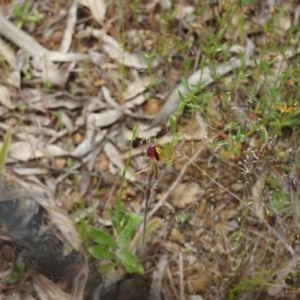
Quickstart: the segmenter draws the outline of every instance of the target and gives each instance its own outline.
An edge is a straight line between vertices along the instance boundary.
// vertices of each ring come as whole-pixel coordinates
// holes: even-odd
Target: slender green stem
[[[145,193],[145,206],[144,217],[143,226],[142,245],[142,249],[144,248],[145,242],[146,228],[147,220],[147,216],[149,204],[149,202],[151,194],[151,183],[153,176],[154,175],[155,175],[157,167],[154,161],[151,164],[151,168],[148,176],[147,185]]]
[[[11,133],[10,129],[8,129],[4,138],[4,140],[2,146],[0,150],[0,178],[1,180],[3,169],[4,169],[6,160],[10,145],[11,141]]]
[[[124,190],[126,181],[126,173],[128,169],[131,157],[131,155],[133,147],[133,143],[135,139],[138,127],[139,126],[135,125],[132,131],[132,136],[130,144],[128,157],[125,166],[125,168],[123,169],[121,181],[121,187],[118,194],[117,199],[117,207],[121,207],[122,198],[122,194]]]

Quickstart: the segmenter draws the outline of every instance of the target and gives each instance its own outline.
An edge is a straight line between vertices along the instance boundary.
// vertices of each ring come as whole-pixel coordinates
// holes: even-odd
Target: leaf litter
[[[229,52],[219,49],[214,54],[217,62],[213,68],[207,60],[201,60],[204,54],[197,51],[199,39],[206,40],[208,26],[213,29],[219,16],[226,17],[228,7],[225,0],[211,6],[202,4],[197,7],[192,3],[176,3],[179,10],[174,16],[176,26],[170,26],[170,34],[160,34],[167,19],[159,17],[173,7],[171,1],[142,3],[137,17],[128,9],[124,9],[133,22],[124,20],[124,35],[134,32],[134,39],[124,42],[120,36],[119,13],[115,6],[110,7],[103,1],[70,1],[69,6],[47,1],[36,1],[35,8],[44,13],[46,18],[36,24],[26,20],[20,29],[14,23],[18,17],[4,15],[12,5],[1,3],[0,26],[1,73],[0,78],[1,128],[2,134],[11,127],[12,143],[8,156],[8,165],[4,175],[21,186],[44,209],[54,232],[59,232],[71,247],[81,253],[81,239],[69,215],[76,220],[93,220],[99,225],[112,226],[103,209],[113,206],[117,189],[113,190],[111,185],[120,183],[120,175],[127,157],[132,124],[140,124],[130,169],[134,173],[142,164],[138,162],[148,145],[145,140],[162,145],[172,143],[174,137],[163,123],[180,108],[181,101],[178,91],[187,98],[190,94],[191,88],[199,83],[198,96],[205,92],[213,92],[210,102],[216,106],[209,118],[204,103],[194,120],[189,110],[180,111],[182,117],[178,119],[179,142],[176,146],[177,156],[173,166],[166,167],[164,175],[157,184],[152,196],[148,218],[159,215],[163,220],[160,230],[154,232],[147,248],[140,256],[144,263],[149,266],[147,278],[156,289],[149,292],[150,299],[194,299],[196,295],[201,299],[264,299],[296,299],[299,280],[297,276],[298,238],[295,232],[298,228],[290,211],[298,218],[296,201],[299,194],[292,186],[299,181],[299,166],[288,176],[277,154],[283,155],[288,163],[297,163],[297,139],[289,140],[290,133],[280,136],[273,144],[264,146],[258,151],[253,147],[261,139],[257,136],[244,140],[240,149],[233,154],[222,148],[230,131],[213,121],[226,116],[219,87],[226,89],[239,113],[234,115],[235,121],[245,125],[250,124],[247,113],[251,106],[252,97],[272,97],[274,82],[279,88],[281,76],[298,57],[299,48],[293,39],[285,39],[293,26],[298,24],[299,6],[289,0],[283,7],[273,1],[241,7],[230,20],[223,41]],[[79,263],[72,287],[62,284],[63,278],[51,280],[38,272],[26,275],[34,293],[41,299],[82,299],[85,292],[94,288],[90,280],[96,271]],[[288,44],[285,51],[263,50],[268,37],[262,29],[278,15],[274,33],[277,45]],[[244,82],[253,88],[248,99],[250,104],[243,102],[243,93],[230,84],[236,80],[236,72],[241,69],[247,72]],[[143,208],[138,182],[144,184],[146,179],[142,176],[131,182],[139,203],[131,206],[129,198],[124,200],[126,209]],[[170,80],[172,72],[183,72],[185,59],[194,61],[194,67],[186,75],[186,83]],[[145,107],[152,97],[161,101],[161,111],[155,116],[149,116]],[[114,285],[118,300],[139,280],[130,278],[128,284]],[[10,273],[1,267],[3,296],[9,299],[8,278]],[[270,72],[255,72],[260,59],[270,63]],[[177,45],[190,42],[188,54],[181,52]],[[158,52],[152,61],[146,54],[150,49]],[[246,34],[239,26],[241,15],[245,22]],[[294,201],[277,204],[289,194]],[[162,46],[164,40],[168,41],[167,57]],[[23,290],[14,289],[15,294],[24,297]],[[290,109],[282,104],[282,116]],[[292,88],[294,78],[287,82]]]

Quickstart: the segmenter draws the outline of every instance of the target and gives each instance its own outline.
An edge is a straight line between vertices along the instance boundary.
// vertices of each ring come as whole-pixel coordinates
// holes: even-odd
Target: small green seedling
[[[6,159],[8,152],[11,141],[11,134],[10,129],[8,129],[5,136],[0,152],[0,176],[2,176],[2,173],[5,166]]]
[[[25,270],[25,266],[24,262],[18,259],[15,263],[13,267],[12,271],[8,279],[8,282],[12,284],[16,283],[20,281]]]
[[[30,22],[35,23],[40,21],[43,17],[43,15],[39,13],[36,9],[31,10],[31,2],[26,0],[23,6],[17,3],[12,3],[13,10],[12,11],[13,16],[16,18],[16,26],[20,28],[22,28],[25,22]]]

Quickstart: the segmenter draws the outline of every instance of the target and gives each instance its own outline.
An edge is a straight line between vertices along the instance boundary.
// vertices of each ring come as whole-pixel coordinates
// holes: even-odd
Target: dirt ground
[[[8,234],[0,231],[0,299],[145,299],[149,300],[300,299],[299,254],[299,177],[300,173],[299,138],[300,116],[299,85],[299,27],[300,5],[297,1],[257,0],[181,1],[106,1],[102,0],[54,1],[17,1],[0,0],[0,133],[3,139],[7,130],[11,131],[12,139],[4,173],[5,180],[14,188],[2,186],[0,219],[16,224]],[[151,195],[147,219],[160,218],[160,226],[151,233],[143,250],[136,253],[145,270],[145,275],[129,275],[119,268],[111,275],[101,276],[96,270],[100,261],[90,260],[84,266],[79,263],[91,242],[83,237],[84,227],[89,224],[115,235],[107,209],[115,208],[123,170],[129,155],[133,127],[139,127],[135,137],[122,198],[125,211],[143,215],[149,168],[141,172],[148,162],[147,148],[152,145],[172,145],[175,154],[169,162],[158,161],[158,179],[151,182]],[[105,296],[97,287],[105,281],[113,282]],[[62,250],[64,244],[71,248],[64,258],[56,254],[57,249]],[[27,244],[17,244],[21,240]]]

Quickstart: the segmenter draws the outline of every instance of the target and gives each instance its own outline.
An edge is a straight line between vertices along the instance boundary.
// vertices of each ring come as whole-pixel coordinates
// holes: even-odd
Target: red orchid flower
[[[169,162],[173,160],[175,156],[175,152],[173,147],[171,144],[162,146],[158,144],[156,144],[148,147],[146,152],[146,156],[149,160],[146,166],[141,170],[134,174],[138,174],[145,171],[150,167],[150,171],[148,175],[147,185],[145,192],[145,203],[144,222],[143,227],[142,244],[142,248],[144,247],[145,243],[147,216],[148,209],[151,193],[151,182],[154,174],[156,180],[159,180],[158,165],[161,162],[165,163]]]
[[[172,145],[168,145],[162,146],[158,144],[154,144],[154,145],[149,146],[146,151],[146,157],[150,160],[144,168],[135,174],[145,172],[150,166],[151,168],[150,174],[153,176],[154,174],[157,181],[159,179],[158,168],[158,164],[161,162],[165,163],[170,162],[174,159],[175,155],[173,146]]]

